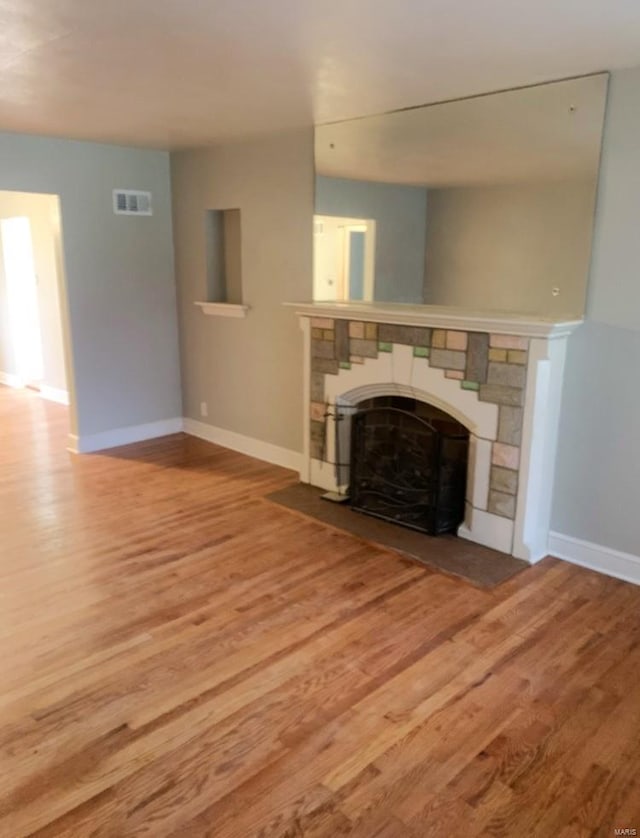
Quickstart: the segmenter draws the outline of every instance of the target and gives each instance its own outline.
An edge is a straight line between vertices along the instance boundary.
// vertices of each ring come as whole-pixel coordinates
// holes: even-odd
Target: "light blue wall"
[[[74,364],[75,408],[77,423],[71,430],[83,436],[182,416],[173,256],[169,155],[165,152],[13,134],[0,134],[0,190],[58,194],[60,201],[67,298],[65,306]],[[112,207],[113,188],[134,188],[153,192],[154,215],[150,217],[115,216]]]
[[[376,300],[388,301],[422,303],[423,299],[426,235],[427,189],[418,187],[351,180],[316,176],[315,213],[321,215],[375,219],[376,223],[375,287],[374,296]]]
[[[553,506],[553,529],[558,532],[640,557],[640,388],[638,381],[640,366],[640,237],[637,232],[640,219],[640,68],[613,73],[611,78],[605,127],[586,322],[570,339],[566,368]]]

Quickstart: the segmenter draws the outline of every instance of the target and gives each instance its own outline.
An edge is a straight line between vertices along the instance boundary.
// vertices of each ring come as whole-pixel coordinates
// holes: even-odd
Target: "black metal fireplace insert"
[[[469,433],[465,427],[442,411],[409,398],[399,397],[379,397],[361,403],[352,418],[351,439],[350,504],[356,510],[433,535],[455,531],[464,518]]]

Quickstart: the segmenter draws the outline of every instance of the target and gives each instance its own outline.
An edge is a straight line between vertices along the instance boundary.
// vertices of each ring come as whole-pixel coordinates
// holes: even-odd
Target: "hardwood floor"
[[[181,435],[99,455],[74,456],[65,452],[65,409],[0,386],[0,657],[2,661],[0,827],[1,838],[24,836],[238,836],[397,838],[401,836],[610,836],[615,828],[640,828],[640,588],[549,559],[490,592],[431,571],[270,503],[263,496],[295,479],[291,473]]]

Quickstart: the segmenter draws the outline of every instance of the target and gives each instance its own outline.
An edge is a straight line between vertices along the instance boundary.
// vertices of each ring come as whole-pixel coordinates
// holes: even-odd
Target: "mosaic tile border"
[[[412,346],[414,357],[427,360],[429,366],[443,370],[445,377],[459,382],[461,388],[476,392],[478,400],[498,405],[498,438],[493,442],[487,512],[513,520],[516,512],[527,366],[529,354],[529,338],[513,335],[442,329],[326,318],[311,318],[311,457],[324,460],[326,424],[325,375],[338,375],[341,369],[350,369],[353,364],[363,364],[369,358],[377,358],[379,353],[390,353],[396,344]]]

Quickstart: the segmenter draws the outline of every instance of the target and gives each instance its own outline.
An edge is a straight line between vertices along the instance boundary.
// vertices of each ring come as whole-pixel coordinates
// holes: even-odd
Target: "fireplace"
[[[515,314],[486,313],[436,307],[378,303],[295,303],[304,336],[304,450],[300,472],[300,480],[342,497],[351,487],[351,428],[353,418],[378,404],[365,401],[377,398],[406,398],[442,411],[468,431],[465,512],[457,535],[533,563],[547,554],[552,500],[549,489],[553,481],[566,342],[580,320],[555,321]],[[447,512],[440,521],[429,521],[431,502],[419,497],[418,525],[433,531],[449,524]],[[414,501],[409,495],[387,498],[384,505],[366,511],[395,519],[394,504]],[[413,419],[403,418],[416,428],[415,417],[427,419],[418,434],[430,424],[440,431],[433,415],[426,417],[412,409]],[[376,440],[371,423],[379,414],[354,419]],[[429,483],[430,468],[418,457],[420,475]],[[387,484],[394,484],[392,457],[386,466]],[[417,526],[410,511],[406,525]],[[360,452],[358,441],[353,447],[357,461]],[[438,437],[426,435],[430,447]],[[356,484],[353,495],[364,494]],[[382,462],[378,452],[370,461]],[[366,490],[372,495],[370,474]],[[360,505],[371,505],[371,498]]]
[[[411,398],[393,396],[372,398],[361,402],[351,418],[350,471],[350,504],[355,510],[433,535],[448,532],[455,532],[464,519],[469,434],[465,427],[439,409]]]

